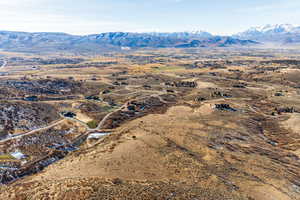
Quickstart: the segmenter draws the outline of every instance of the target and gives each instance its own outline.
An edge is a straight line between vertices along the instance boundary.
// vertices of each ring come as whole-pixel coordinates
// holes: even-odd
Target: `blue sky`
[[[127,31],[136,32],[159,31],[165,32],[203,30],[216,34],[230,34],[242,31],[250,27],[271,24],[289,23],[298,25],[300,17],[300,0],[0,0],[0,30],[7,30],[36,32],[44,31],[55,32],[65,32],[75,34],[89,34],[112,31]]]

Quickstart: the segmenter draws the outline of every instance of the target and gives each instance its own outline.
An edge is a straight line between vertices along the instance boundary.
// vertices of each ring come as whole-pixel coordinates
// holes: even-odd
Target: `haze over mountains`
[[[241,39],[246,39],[253,40],[261,42],[273,42],[277,43],[286,44],[300,43],[300,26],[294,26],[290,24],[279,24],[275,25],[268,25],[260,27],[254,27],[249,29],[244,32],[239,33],[235,35],[232,36]]]
[[[252,45],[257,43],[252,41],[236,39],[229,37],[214,36],[205,32],[196,32],[188,33],[190,32],[174,33],[140,33],[118,32],[114,32],[97,34],[82,36],[71,35],[62,33],[32,33],[18,32],[2,31],[0,34],[0,49],[11,51],[33,52],[54,51],[62,51],[89,52],[94,51],[96,52],[108,50],[117,50],[124,47],[131,48],[142,48],[146,47],[151,48],[161,48],[174,47],[178,48],[199,47],[223,47],[237,45],[237,46],[246,45]]]
[[[165,33],[161,32],[141,33],[119,32],[113,32],[81,36],[62,33],[48,33],[44,32],[40,33],[15,32],[11,31],[0,31],[0,49],[7,51],[34,52],[48,52],[59,51],[82,52],[99,52],[107,50],[118,50],[125,47],[127,48],[182,48],[205,47],[230,47],[253,46],[270,42],[288,45],[296,43],[300,43],[300,27],[293,26],[288,24],[283,24],[281,25],[268,25],[261,27],[251,28],[247,31],[230,36],[216,36],[210,33],[204,31],[186,32],[181,32]]]

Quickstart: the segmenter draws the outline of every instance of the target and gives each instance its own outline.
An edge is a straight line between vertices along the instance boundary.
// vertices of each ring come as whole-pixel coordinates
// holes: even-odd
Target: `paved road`
[[[7,60],[3,60],[3,63],[0,68],[4,68],[7,64],[8,63]]]
[[[127,101],[124,105],[117,109],[112,112],[108,113],[99,123],[97,127],[94,129],[89,128],[87,124],[75,118],[71,118],[65,117],[62,115],[60,116],[64,118],[62,119],[57,121],[47,126],[33,130],[29,132],[11,136],[10,138],[5,138],[7,139],[0,140],[0,143],[3,143],[12,140],[20,138],[37,133],[37,132],[49,129],[61,123],[66,120],[71,120],[77,122],[86,127],[87,131],[87,134],[92,131],[101,131],[105,123],[109,118],[112,115],[126,108],[128,103]],[[159,98],[160,101],[164,103],[169,103],[165,101],[157,94],[155,94],[150,96]],[[5,63],[4,67],[6,65]]]
[[[123,106],[116,110],[106,115],[101,121],[98,125],[96,129],[97,130],[101,130],[107,119],[113,114],[126,108],[128,104],[131,101],[127,101],[129,102],[126,102]],[[153,94],[155,95],[151,95],[151,97],[156,97],[162,102],[166,104],[170,103],[166,101],[160,96],[158,95],[160,94]],[[163,94],[165,94],[164,92]]]
[[[7,139],[0,140],[0,143],[2,143],[12,140],[24,137],[25,136],[31,135],[37,133],[37,132],[49,129],[65,121],[65,119],[61,119],[61,120],[55,122],[47,126],[33,130],[29,132],[16,135],[11,136],[10,138],[5,138]]]
[[[127,104],[126,102],[123,106],[112,112],[107,114],[100,122],[97,127],[96,130],[101,130],[106,121],[109,117],[115,113],[124,109],[125,107],[126,109]]]
[[[64,117],[64,118],[72,121],[77,122],[84,126],[86,127],[84,128],[86,128],[88,132],[95,131],[100,131],[108,118],[115,113],[122,110],[122,109],[126,108],[127,103],[125,104],[121,107],[116,110],[113,110],[115,111],[109,113],[99,122],[98,126],[94,129],[89,128],[87,124],[86,123],[75,118],[72,118],[66,117],[65,118],[62,114],[61,117]]]
[[[24,137],[25,136],[32,135],[40,131],[46,130],[51,128],[65,121],[66,120],[71,120],[77,122],[86,127],[88,135],[90,131],[99,131],[103,128],[102,127],[108,118],[113,114],[125,108],[127,104],[127,103],[121,107],[114,111],[107,114],[101,121],[98,125],[97,128],[93,129],[89,128],[87,124],[79,120],[78,119],[65,117],[62,115],[60,116],[64,118],[62,119],[61,119],[47,126],[33,130],[29,132],[25,133],[17,134],[5,139],[1,140],[0,139],[0,143],[4,143],[8,141]]]

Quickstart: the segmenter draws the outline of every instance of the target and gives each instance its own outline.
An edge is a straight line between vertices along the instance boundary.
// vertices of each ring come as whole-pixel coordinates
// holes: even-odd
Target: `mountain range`
[[[184,48],[207,47],[232,47],[253,46],[266,43],[279,43],[283,45],[287,45],[300,43],[300,27],[295,26],[288,24],[283,24],[279,25],[268,25],[261,27],[257,27],[251,28],[243,32],[229,36],[216,36],[210,33],[203,31],[166,33],[162,32],[139,33],[123,32],[112,32],[88,35],[81,36],[77,35],[72,35],[64,33],[49,33],[45,32],[35,33],[22,32],[4,31],[0,31],[0,49],[5,51],[28,52],[69,52],[89,53],[94,52],[96,53],[110,50],[133,49],[138,48]]]
[[[278,43],[283,44],[287,44],[300,43],[300,26],[294,26],[290,24],[279,24],[275,25],[269,25],[258,27],[254,27],[249,29],[244,32],[239,33],[232,36],[240,39],[244,39],[253,40],[265,43],[268,42]]]
[[[203,47],[220,47],[239,46],[254,45],[258,43],[254,41],[238,39],[227,36],[214,36],[209,33],[201,31],[195,32],[156,33],[141,33],[119,32],[112,32],[81,36],[73,35],[62,33],[32,33],[22,32],[0,31],[0,49],[7,51],[28,52],[50,52],[57,51],[80,52],[102,52],[108,50],[119,50],[125,48],[129,49],[140,48],[180,48]]]

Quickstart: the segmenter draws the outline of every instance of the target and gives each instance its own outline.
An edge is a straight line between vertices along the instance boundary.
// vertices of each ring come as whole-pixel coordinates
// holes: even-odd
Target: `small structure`
[[[231,87],[238,88],[246,88],[246,84],[235,84]]]
[[[165,85],[167,86],[180,88],[181,87],[191,88],[195,88],[197,87],[197,83],[192,81],[193,82],[189,81],[180,81],[178,82],[166,82]]]
[[[107,94],[111,92],[111,91],[107,89],[103,91],[102,90],[102,94]]]
[[[25,156],[22,152],[19,151],[17,151],[10,154],[10,155],[16,159],[19,160],[25,159],[26,158],[26,154]]]
[[[38,97],[36,96],[27,96],[29,97],[25,97],[24,100],[27,101],[38,101]]]
[[[294,107],[285,107],[283,108],[275,108],[275,112],[276,110],[278,114],[285,113],[292,113],[297,112]]]
[[[88,96],[84,98],[88,100],[100,101],[101,99],[97,96]]]
[[[99,139],[105,136],[111,134],[109,133],[104,132],[100,132],[98,133],[92,133],[86,138],[89,139]]]
[[[281,97],[279,96],[284,96],[284,94],[280,92],[276,92],[274,96]]]
[[[65,117],[72,118],[76,117],[76,114],[72,112],[62,112],[62,115]]]
[[[228,104],[215,104],[215,108],[219,110],[226,111],[233,111],[233,112],[237,111],[237,110],[233,108]]]

